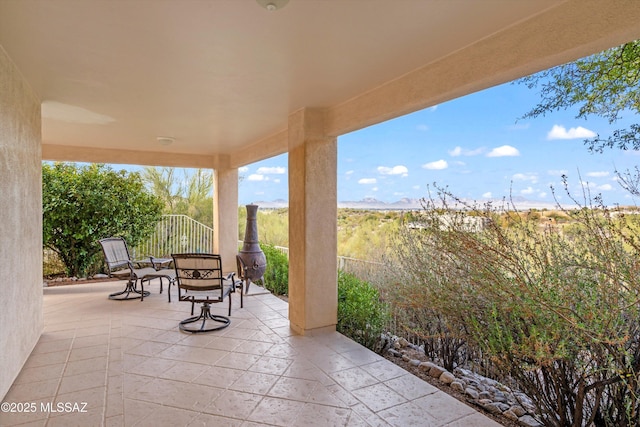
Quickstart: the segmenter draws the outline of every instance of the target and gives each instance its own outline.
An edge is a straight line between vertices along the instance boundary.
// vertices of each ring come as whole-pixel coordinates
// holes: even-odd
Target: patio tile
[[[280,426],[286,426],[295,425],[294,422],[298,415],[304,407],[306,403],[289,400],[269,397],[265,397],[260,403],[249,417],[248,420],[250,421],[275,425]]]
[[[204,426],[211,427],[239,427],[243,425],[242,421],[223,417],[208,414],[202,413],[204,414],[200,414],[189,423],[186,427],[200,427]]]
[[[152,405],[152,411],[140,421],[140,425],[143,425],[157,427],[165,427],[186,426],[196,418],[197,412],[188,410],[159,405]]]
[[[276,375],[270,375],[270,374],[245,371],[230,387],[230,389],[264,395],[268,392],[279,377]]]
[[[380,381],[385,381],[389,380],[393,378],[399,377],[407,374],[407,371],[396,365],[385,360],[380,360],[380,361],[365,365],[362,365],[361,368]]]
[[[47,353],[33,353],[26,362],[24,366],[26,368],[32,368],[63,363],[65,363],[69,355],[69,350],[64,350],[62,351],[53,352]]]
[[[355,390],[352,394],[373,411],[376,412],[406,402],[406,399],[392,389],[382,383],[378,383],[373,385]]]
[[[241,370],[215,366],[217,367],[212,367],[205,371],[195,378],[192,382],[199,384],[203,384],[223,388],[228,388],[241,377],[244,371]]]
[[[351,391],[377,383],[378,381],[361,368],[351,368],[330,374],[330,377],[347,390]]]
[[[104,370],[98,370],[94,372],[83,373],[78,375],[65,375],[62,379],[57,393],[66,393],[106,386],[106,379]]]
[[[74,361],[70,361],[66,364],[65,375],[76,375],[84,373],[89,373],[99,371],[105,372],[107,368],[108,359],[105,355],[104,357],[99,357],[88,359],[78,360]]]
[[[208,406],[202,412],[214,415],[242,420],[246,419],[253,411],[263,398],[263,396],[251,393],[232,390],[225,390]]]
[[[13,383],[16,384],[29,383],[53,379],[60,379],[67,364],[61,363],[53,365],[49,365],[31,368],[24,368]]]
[[[412,400],[431,394],[438,392],[438,388],[429,384],[412,374],[406,374],[404,375],[384,382],[387,386],[394,390],[408,400]]]
[[[295,425],[304,426],[347,426],[351,413],[351,409],[334,407],[315,404],[311,403],[306,403],[298,415],[294,422]]]
[[[262,356],[252,365],[249,368],[250,371],[266,373],[277,375],[282,375],[286,370],[293,360]]]
[[[292,378],[280,377],[266,395],[270,396],[289,399],[293,400],[306,401],[320,383],[316,381]]]
[[[108,353],[109,348],[107,343],[104,344],[91,346],[89,347],[85,347],[75,348],[75,343],[69,355],[69,361],[74,361],[79,360],[90,359],[102,356]]]
[[[336,332],[299,337],[292,330],[278,319],[286,319],[286,303],[271,295],[248,296],[243,310],[235,297],[231,328],[217,332],[195,336],[178,331],[177,320],[188,316],[188,305],[167,302],[166,296],[153,293],[142,302],[124,303],[107,300],[106,295],[121,288],[121,282],[104,283],[44,289],[45,332],[4,400],[50,404],[58,402],[87,402],[89,412],[80,414],[43,412],[14,414],[0,413],[0,425],[65,425],[146,426],[179,425],[244,426],[373,426],[406,425],[463,427],[467,425],[495,427],[493,421]]]

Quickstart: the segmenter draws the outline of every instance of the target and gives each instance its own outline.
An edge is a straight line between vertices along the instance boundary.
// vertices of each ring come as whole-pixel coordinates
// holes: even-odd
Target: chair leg
[[[144,297],[150,295],[150,291],[144,291],[143,285],[141,281],[141,288],[139,291],[137,288],[137,280],[130,279],[127,283],[124,290],[120,292],[113,293],[109,295],[109,299],[116,300],[125,300],[138,299],[139,297],[142,302]],[[130,294],[135,294],[134,296],[130,296]]]
[[[201,314],[181,321],[179,325],[180,330],[187,332],[194,333],[208,332],[225,328],[230,324],[230,319],[224,316],[211,314],[210,309],[210,303],[204,303],[201,308]],[[219,324],[217,326],[210,328],[206,328],[206,320],[211,320]],[[197,329],[191,329],[187,326],[193,323],[198,323],[201,321],[200,327]]]

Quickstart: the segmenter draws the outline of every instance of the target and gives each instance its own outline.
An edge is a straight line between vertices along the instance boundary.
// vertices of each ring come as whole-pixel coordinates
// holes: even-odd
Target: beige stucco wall
[[[0,397],[4,397],[38,340],[43,328],[42,255],[41,160],[41,135],[40,102],[0,45],[0,261]]]

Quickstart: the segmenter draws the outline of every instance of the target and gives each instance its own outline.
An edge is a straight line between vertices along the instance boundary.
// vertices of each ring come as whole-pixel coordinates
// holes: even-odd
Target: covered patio
[[[171,372],[182,369],[177,357],[191,355],[188,363],[203,364],[197,353],[211,354],[206,364],[226,363],[232,375],[271,375],[267,390],[258,382],[238,377],[230,384],[206,385],[209,405],[224,388],[257,396],[236,407],[241,417],[229,421],[274,422],[265,402],[282,404],[278,414],[289,414],[285,424],[321,413],[345,422],[378,424],[416,415],[424,420],[439,411],[429,401],[443,394],[417,387],[418,395],[406,394],[410,387],[389,387],[411,377],[390,367],[375,368],[386,363],[334,333],[337,320],[337,139],[342,135],[640,38],[640,3],[622,0],[397,0],[290,0],[284,8],[269,12],[254,0],[161,0],[143,1],[67,0],[0,0],[0,258],[3,264],[0,285],[0,395],[6,400],[71,398],[85,380],[98,385],[80,393],[105,409],[93,414],[100,422],[124,417],[126,423],[176,410],[185,416],[185,424],[209,413],[207,407],[170,407],[168,398],[186,382],[199,381],[193,372],[176,379]],[[233,271],[238,235],[238,180],[240,167],[288,152],[290,264],[288,305],[269,297],[251,297],[246,310],[235,310],[233,327],[224,331],[227,348],[214,348],[215,337],[184,337],[173,330],[184,309],[156,297],[142,303],[108,301],[100,286],[42,290],[42,160],[202,168],[214,169],[214,249]],[[459,406],[441,413],[433,423],[455,423],[472,414]],[[283,373],[262,372],[261,356],[282,359]],[[284,391],[313,388],[303,402]],[[51,425],[67,415],[51,414]],[[363,390],[375,392],[378,405]],[[29,387],[36,378],[47,383]]]
[[[178,330],[178,322],[189,315],[189,303],[167,301],[166,292],[160,295],[157,280],[148,288],[153,292],[143,300],[114,303],[105,296],[123,286],[121,281],[44,288],[44,330],[34,350],[3,401],[34,405],[35,412],[0,412],[0,425],[59,426],[265,426],[455,426],[498,427],[497,423],[337,332],[326,332],[304,336],[293,333],[289,327],[287,303],[266,292],[245,296],[245,308],[240,308],[239,299],[235,294],[230,326],[220,331],[203,334],[186,334]],[[215,313],[226,314],[226,304],[219,304]]]

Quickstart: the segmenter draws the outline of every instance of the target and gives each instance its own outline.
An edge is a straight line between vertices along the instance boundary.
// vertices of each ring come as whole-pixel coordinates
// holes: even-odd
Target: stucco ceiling
[[[599,11],[584,11],[581,5],[616,3],[611,1],[503,0],[291,0],[284,9],[270,13],[252,0],[166,0],[106,1],[84,0],[1,0],[0,5],[0,44],[24,75],[42,102],[42,145],[207,156],[236,153],[286,129],[289,113],[301,108],[334,108],[347,105],[412,73],[485,43],[483,49],[514,65],[511,74],[534,70],[544,64],[556,63],[579,52],[569,52],[577,42],[568,41],[540,63],[534,54],[527,60],[526,32],[536,28],[573,35],[588,31],[575,19],[564,20],[562,14],[576,12],[587,17]],[[430,82],[436,87],[448,87],[446,94],[438,96],[437,90],[415,102],[344,126],[348,130],[495,83],[485,76],[477,85],[467,77],[453,90],[444,82]],[[638,31],[638,24],[621,31],[617,22],[610,22],[611,30],[593,38],[603,48]],[[502,35],[522,38],[523,52],[500,49]],[[157,143],[157,136],[175,137],[175,142],[165,147]],[[638,3],[627,2],[626,7],[638,15]],[[457,66],[473,70],[474,63],[462,64],[458,59]],[[548,27],[529,24],[537,19]],[[599,45],[587,40],[588,50]]]

